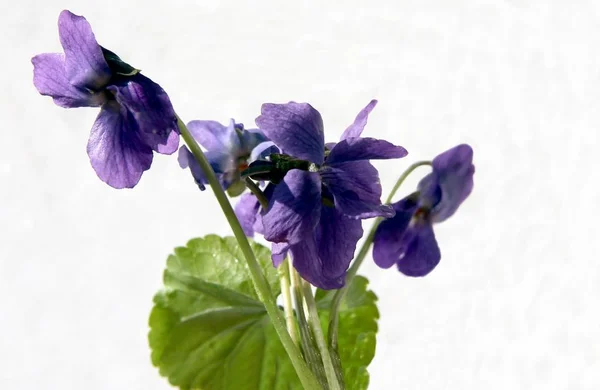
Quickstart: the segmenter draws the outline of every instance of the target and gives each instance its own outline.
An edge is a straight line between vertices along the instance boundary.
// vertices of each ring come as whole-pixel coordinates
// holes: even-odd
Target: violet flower
[[[407,153],[405,149],[383,140],[360,137],[369,113],[377,102],[373,101],[361,111],[353,124],[346,130],[337,144],[328,144],[332,149],[325,148],[322,118],[318,111],[307,103],[263,104],[261,113],[256,122],[261,130],[285,155],[308,162],[308,170],[290,169],[281,182],[275,186],[269,200],[269,207],[260,218],[263,234],[267,240],[273,242],[273,259],[276,266],[283,260],[287,251],[291,251],[294,266],[303,278],[318,287],[325,289],[341,288],[344,284],[346,271],[353,256],[357,241],[363,234],[361,219],[379,216],[390,217],[394,215],[392,207],[380,204],[381,188],[377,170],[369,163],[368,159],[384,159],[404,157]]]
[[[83,107],[100,107],[100,112],[92,128],[87,148],[91,164],[100,179],[115,188],[132,188],[138,183],[143,172],[150,168],[153,158],[153,151],[164,154],[170,154],[177,150],[179,139],[175,113],[166,92],[157,84],[123,61],[113,53],[98,44],[90,26],[85,18],[65,10],[60,13],[58,22],[59,34],[64,53],[43,53],[32,58],[34,69],[34,84],[40,94],[51,96],[56,104],[64,108]]]
[[[247,168],[249,163],[264,155],[262,153],[270,153],[271,148],[255,148],[260,144],[268,147],[268,140],[259,129],[244,129],[243,124],[236,124],[232,118],[229,125],[225,126],[215,121],[205,121],[197,120],[189,122],[187,126],[196,141],[206,149],[205,155],[220,181],[222,186],[230,196],[238,196],[246,189],[240,173]],[[180,148],[178,159],[181,168],[190,168],[191,173],[200,189],[204,191],[207,180],[198,163],[185,144]]]
[[[469,145],[461,144],[435,157],[432,164],[433,168],[432,172],[422,179],[418,186],[418,191],[392,205],[396,213],[395,217],[382,221],[378,227],[374,238],[373,257],[376,264],[384,269],[396,264],[400,272],[408,276],[418,277],[426,275],[436,267],[441,258],[440,250],[436,241],[432,224],[444,221],[454,214],[460,205],[468,196],[473,188],[474,165],[472,164],[473,150]]]

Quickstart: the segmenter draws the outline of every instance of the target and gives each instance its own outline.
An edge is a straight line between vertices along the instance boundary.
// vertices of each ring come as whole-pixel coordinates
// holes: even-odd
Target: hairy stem
[[[285,321],[281,311],[278,307],[274,296],[248,241],[230,203],[205,155],[181,119],[177,117],[178,127],[182,137],[203,171],[231,228],[248,265],[249,271],[259,298],[264,305],[272,323],[295,369],[302,384],[305,389],[320,389],[321,387],[313,374],[303,360],[300,352],[287,330]]]

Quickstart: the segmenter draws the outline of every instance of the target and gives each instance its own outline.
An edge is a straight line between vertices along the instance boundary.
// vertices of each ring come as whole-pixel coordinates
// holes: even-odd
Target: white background
[[[369,262],[362,270],[380,299],[381,318],[376,357],[370,368],[373,389],[600,389],[600,329],[597,303],[600,293],[598,218],[598,134],[600,127],[600,2],[590,1],[398,1],[294,2],[182,1],[158,2],[23,0],[5,5],[0,15],[2,60],[0,110],[0,389],[169,389],[167,382],[150,363],[146,335],[152,296],[159,287],[166,254],[195,235],[231,233],[210,192],[199,193],[187,172],[179,169],[175,156],[158,156],[135,190],[114,191],[96,178],[84,149],[97,109],[62,110],[33,88],[30,58],[37,53],[60,51],[56,22],[62,8],[87,16],[100,42],[163,86],[183,120],[213,119],[225,122],[231,117],[251,126],[263,102],[309,101],[323,114],[327,140],[335,140],[370,98],[380,99],[364,133],[404,145],[411,153],[404,161],[377,163],[386,193],[408,163],[428,158],[461,142],[471,143],[475,151],[475,191],[453,218],[435,228],[442,252],[442,263],[426,279],[408,279],[393,269],[381,271]],[[422,168],[401,191],[407,194],[426,170]]]

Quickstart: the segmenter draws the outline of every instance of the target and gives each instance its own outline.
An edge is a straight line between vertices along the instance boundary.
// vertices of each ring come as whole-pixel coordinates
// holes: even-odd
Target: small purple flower
[[[473,158],[473,150],[469,145],[461,144],[437,156],[432,163],[433,168],[432,172],[423,178],[418,185],[418,191],[392,205],[396,213],[395,217],[382,221],[377,229],[374,239],[373,257],[376,264],[383,268],[388,268],[395,264],[401,272],[408,276],[418,277],[426,275],[434,269],[442,257],[434,233],[432,224],[444,221],[454,214],[462,202],[466,199],[473,189],[474,166],[472,162]]]
[[[360,112],[355,121],[344,133],[338,144],[328,144],[331,149],[325,147],[323,125],[320,113],[307,103],[264,104],[256,123],[265,134],[284,154],[310,163],[308,170],[294,169],[288,171],[280,184],[276,185],[270,198],[268,208],[261,217],[263,234],[267,240],[274,243],[273,258],[275,265],[283,259],[287,250],[292,252],[294,266],[302,277],[318,287],[325,289],[340,288],[344,283],[346,270],[353,256],[357,241],[362,235],[361,219],[379,216],[390,217],[394,215],[393,208],[380,204],[381,188],[377,170],[369,163],[368,159],[384,159],[404,157],[407,153],[405,149],[383,140],[360,137],[369,113],[377,102],[373,101]]]
[[[263,153],[269,153],[270,149],[261,146],[268,146],[269,142],[259,129],[244,129],[243,124],[236,124],[232,118],[228,127],[214,121],[205,121],[197,120],[189,122],[187,126],[196,141],[206,149],[206,156],[213,169],[219,178],[223,187],[231,197],[239,195],[246,189],[240,173],[247,168],[249,163],[262,156]],[[193,177],[201,190],[204,190],[207,180],[199,165],[192,154],[186,146],[182,146],[179,151],[178,161],[181,167],[185,169],[189,167]],[[260,143],[261,149],[256,149]]]
[[[98,44],[90,26],[85,18],[65,10],[60,13],[58,24],[60,41],[65,53],[43,53],[32,58],[34,69],[34,84],[40,94],[51,96],[57,105],[67,108],[80,107],[101,107],[100,112],[92,128],[87,148],[91,164],[100,179],[115,188],[132,188],[138,183],[143,172],[151,167],[154,151],[164,154],[171,154],[178,148],[179,138],[175,113],[166,92],[157,84],[123,61],[113,53]]]

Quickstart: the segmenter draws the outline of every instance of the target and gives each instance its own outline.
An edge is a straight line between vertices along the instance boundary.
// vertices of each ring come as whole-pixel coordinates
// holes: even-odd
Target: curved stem
[[[300,352],[287,330],[284,318],[281,311],[278,307],[267,280],[256,258],[230,203],[205,155],[181,119],[177,115],[177,123],[182,137],[203,171],[231,228],[240,248],[247,262],[251,277],[259,298],[263,303],[273,325],[293,365],[304,388],[309,389],[320,389],[321,387],[303,360]]]
[[[332,300],[330,312],[330,321],[328,333],[329,342],[331,347],[337,350],[337,334],[339,318],[338,313],[339,308],[348,288],[365,258],[373,241],[378,225],[384,219],[379,217],[374,222],[359,252],[347,273],[345,286],[341,289],[337,290]],[[385,204],[390,204],[399,188],[406,179],[413,171],[422,166],[432,166],[432,161],[420,161],[413,164],[406,169],[398,179],[387,198]]]
[[[268,206],[268,200],[263,192],[257,184],[249,178],[247,176],[245,179],[245,183],[247,187],[257,198],[263,210],[267,210]]]

